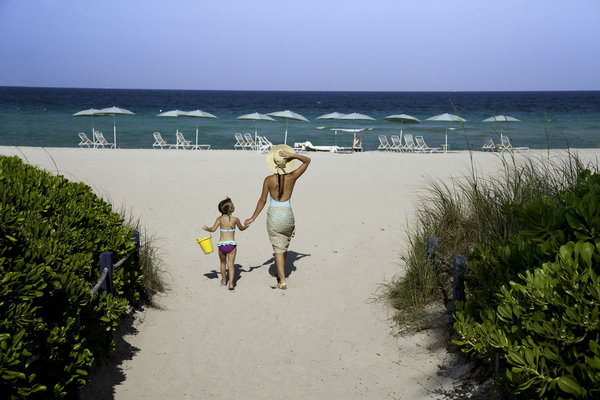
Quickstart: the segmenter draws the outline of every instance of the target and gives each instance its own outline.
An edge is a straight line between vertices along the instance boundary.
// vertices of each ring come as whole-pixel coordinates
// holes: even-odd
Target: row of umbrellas
[[[300,114],[289,110],[285,110],[266,114],[262,114],[257,112],[240,116],[236,119],[243,120],[251,120],[255,122],[255,137],[257,133],[256,121],[266,120],[267,121],[274,121],[273,117],[285,119],[286,123],[284,142],[287,144],[288,127],[288,121],[291,120],[309,122],[309,120]],[[72,116],[90,116],[92,119],[92,131],[94,131],[93,116],[113,116],[113,133],[114,147],[117,148],[116,119],[116,115],[135,115],[133,112],[119,107],[108,107],[110,108],[98,109],[93,108],[77,112]],[[171,117],[214,118],[218,118],[210,113],[198,109],[193,111],[189,111],[173,110],[159,113],[157,116],[164,117]],[[369,120],[374,121],[374,118],[364,114],[356,113],[343,114],[336,112],[332,112],[318,117],[315,119],[338,120]],[[406,114],[387,115],[384,119],[388,121],[413,124],[423,122],[417,118]],[[467,120],[455,114],[445,113],[425,119],[429,121],[458,122],[463,123]],[[495,115],[491,117],[483,120],[482,122],[519,122],[516,118],[504,115]],[[198,143],[198,121],[196,127],[196,146]],[[446,130],[446,145],[447,143],[447,128]],[[337,136],[337,129],[334,128],[335,132]],[[176,130],[178,130],[178,126],[176,122]]]

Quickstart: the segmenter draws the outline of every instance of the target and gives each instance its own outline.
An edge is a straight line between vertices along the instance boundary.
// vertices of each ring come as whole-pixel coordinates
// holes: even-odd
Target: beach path
[[[104,150],[0,147],[0,154],[14,154],[49,171],[89,184],[98,195],[138,216],[148,235],[153,235],[162,257],[169,290],[156,298],[161,308],[149,308],[137,313],[127,326],[112,358],[103,364],[81,396],[85,399],[288,399],[400,399],[433,398],[452,388],[453,380],[439,371],[449,358],[443,349],[430,350],[435,337],[429,330],[414,336],[396,336],[389,308],[381,302],[374,302],[381,284],[404,272],[400,256],[406,244],[406,232],[421,191],[430,177],[446,181],[469,174],[471,163],[467,152],[443,154],[398,154],[370,152],[350,155],[316,154],[306,174],[298,182],[291,202],[296,218],[296,232],[288,254],[289,290],[270,290],[276,272],[265,226],[266,209],[248,230],[235,233],[239,244],[236,262],[238,272],[237,291],[230,293],[219,285],[217,254],[204,255],[195,239],[206,235],[200,228],[215,222],[218,202],[229,195],[237,207],[234,215],[243,220],[252,214],[267,172],[263,156],[252,152],[216,151]],[[496,155],[476,153],[475,162],[483,171],[501,171],[502,164]]]

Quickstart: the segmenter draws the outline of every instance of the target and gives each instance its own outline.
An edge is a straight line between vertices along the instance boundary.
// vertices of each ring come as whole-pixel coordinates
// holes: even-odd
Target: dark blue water
[[[600,146],[600,91],[556,92],[283,92],[82,89],[0,87],[0,145],[76,147],[79,141],[76,133],[84,132],[91,138],[91,117],[72,117],[74,113],[85,109],[115,106],[131,110],[136,116],[116,116],[117,137],[119,148],[152,148],[152,132],[159,131],[168,142],[174,142],[176,127],[194,142],[198,123],[199,142],[217,149],[233,149],[235,132],[254,132],[255,128],[275,143],[284,142],[285,120],[252,122],[235,119],[240,115],[254,112],[267,113],[289,109],[306,117],[310,122],[288,122],[288,143],[310,140],[314,145],[351,145],[351,133],[338,133],[337,137],[330,128],[362,128],[363,146],[370,151],[378,147],[378,135],[398,134],[400,130],[423,136],[431,147],[444,143],[446,131],[451,149],[481,148],[483,137],[510,134],[515,145],[536,148],[594,148]],[[199,109],[217,115],[218,119],[205,119],[156,117],[159,112],[173,109],[188,110]],[[315,117],[334,111],[345,113],[358,112],[373,117],[377,121],[340,121],[320,120]],[[384,120],[385,115],[406,113],[423,120],[420,125],[402,125]],[[446,112],[458,114],[468,120],[464,124],[424,121],[429,117]],[[92,124],[111,140],[113,135],[113,117],[95,117]],[[509,124],[482,123],[482,120],[496,114],[507,114],[522,121]]]

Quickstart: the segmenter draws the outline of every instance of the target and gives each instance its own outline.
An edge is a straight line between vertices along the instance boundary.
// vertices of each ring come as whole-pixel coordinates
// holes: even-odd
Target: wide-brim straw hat
[[[266,164],[268,169],[275,173],[282,174],[280,173],[286,174],[293,170],[294,164],[294,159],[285,162],[284,158],[279,155],[279,151],[284,150],[293,153],[295,153],[294,149],[288,145],[284,144],[280,144],[272,147],[266,157]]]

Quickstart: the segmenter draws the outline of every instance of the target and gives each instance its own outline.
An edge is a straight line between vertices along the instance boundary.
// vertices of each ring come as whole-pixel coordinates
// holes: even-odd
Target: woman
[[[270,288],[286,290],[287,286],[284,267],[289,244],[294,232],[295,223],[290,201],[296,181],[306,170],[311,160],[305,156],[296,154],[290,146],[284,145],[277,145],[270,150],[266,159],[267,167],[275,174],[265,177],[262,192],[253,215],[244,221],[246,226],[252,223],[260,213],[266,204],[268,194],[271,199],[267,213],[267,229],[273,249],[278,278],[278,282]],[[297,169],[293,170],[294,160],[299,160],[302,164]]]

